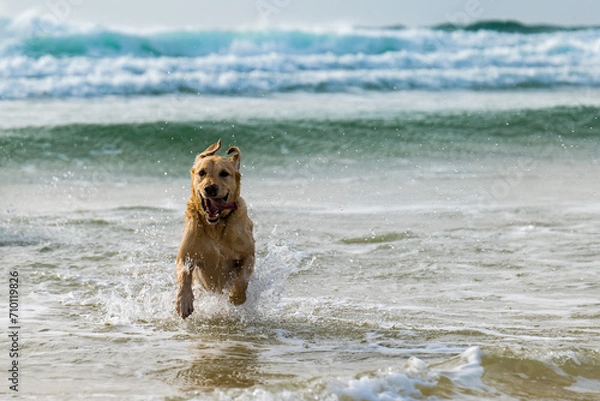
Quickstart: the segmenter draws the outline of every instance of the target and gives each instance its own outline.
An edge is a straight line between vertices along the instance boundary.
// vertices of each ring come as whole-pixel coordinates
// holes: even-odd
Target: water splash
[[[289,276],[311,264],[306,262],[306,255],[294,249],[292,245],[271,240],[262,247],[265,250],[258,255],[255,270],[249,285],[247,302],[238,308],[227,302],[227,295],[208,293],[195,285],[194,313],[188,320],[193,325],[201,325],[212,322],[226,321],[251,322],[272,316],[280,309],[280,301],[284,293]],[[95,298],[101,314],[97,319],[106,324],[132,324],[159,323],[165,320],[172,322],[179,319],[175,314],[174,302],[177,283],[174,276],[174,265],[166,266],[130,266],[128,275],[123,275],[121,283],[115,283],[114,287],[101,290]]]

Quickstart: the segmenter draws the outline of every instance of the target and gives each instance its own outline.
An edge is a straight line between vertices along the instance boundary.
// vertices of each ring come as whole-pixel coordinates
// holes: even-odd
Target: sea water
[[[598,67],[600,36],[598,29],[556,30],[535,33],[444,29],[316,31],[312,30],[128,33],[102,28],[64,26],[36,37],[34,22],[6,21],[2,25],[0,81],[0,261],[5,279],[0,291],[9,315],[10,272],[18,272],[18,356],[10,357],[8,337],[1,361],[6,378],[0,392],[11,395],[10,363],[19,361],[18,395],[32,399],[365,400],[597,400],[600,396],[600,263],[600,157]],[[189,170],[196,154],[218,139],[242,149],[242,190],[255,225],[257,261],[246,304],[234,308],[223,294],[208,294],[196,288],[195,314],[183,322],[175,313],[175,257],[183,229],[183,214],[189,191]],[[9,335],[13,324],[4,317],[3,330]]]

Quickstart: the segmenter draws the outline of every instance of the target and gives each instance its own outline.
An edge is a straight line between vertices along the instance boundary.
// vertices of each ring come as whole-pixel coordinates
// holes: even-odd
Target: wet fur
[[[176,274],[178,286],[176,301],[176,311],[184,320],[194,311],[192,285],[195,279],[205,290],[218,293],[228,290],[228,300],[235,305],[242,305],[246,300],[246,293],[248,282],[253,271],[255,252],[253,234],[253,224],[248,216],[246,203],[240,195],[241,175],[239,171],[241,154],[237,147],[231,147],[227,153],[233,155],[227,158],[215,155],[221,145],[221,140],[212,145],[197,157],[191,170],[191,193],[185,214],[185,227],[176,262]],[[215,217],[207,206],[210,203],[227,207],[219,213],[217,222],[212,221]],[[207,195],[207,190],[211,193],[212,197]]]

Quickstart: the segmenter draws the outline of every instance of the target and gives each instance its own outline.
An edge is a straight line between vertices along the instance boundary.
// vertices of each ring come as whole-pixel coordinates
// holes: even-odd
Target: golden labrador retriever
[[[221,139],[197,156],[191,171],[191,193],[185,214],[185,227],[176,262],[176,274],[178,285],[176,300],[176,310],[184,320],[194,311],[192,286],[194,278],[208,291],[220,293],[229,288],[228,300],[236,306],[245,303],[248,282],[253,271],[255,256],[255,249],[253,235],[253,224],[248,215],[246,203],[240,195],[240,150],[236,147],[230,147],[226,154],[233,156],[227,158],[215,155],[221,146]]]

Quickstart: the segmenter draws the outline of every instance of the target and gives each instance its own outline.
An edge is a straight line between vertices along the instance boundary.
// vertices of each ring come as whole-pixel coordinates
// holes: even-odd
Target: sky
[[[543,23],[563,25],[600,25],[600,1],[595,0],[376,0],[71,0],[0,0],[0,15],[11,17],[31,13],[62,22],[84,22],[110,26],[136,28],[185,27],[244,27],[261,25],[322,26],[349,25],[378,26],[403,25],[411,27],[432,25],[447,22],[455,24],[471,23],[479,20],[502,19],[517,20],[526,23]]]

